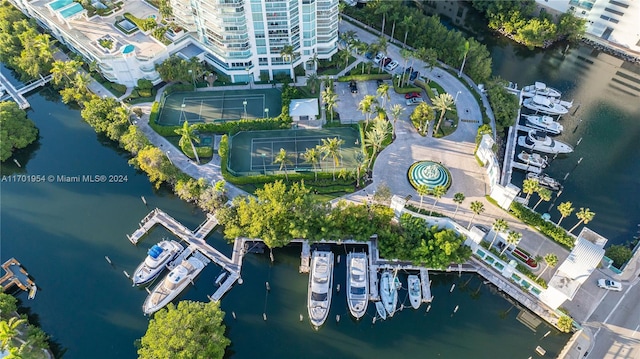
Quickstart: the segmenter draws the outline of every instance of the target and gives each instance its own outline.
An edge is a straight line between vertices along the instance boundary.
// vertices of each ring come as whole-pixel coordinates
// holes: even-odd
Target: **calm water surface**
[[[33,109],[28,113],[40,129],[40,138],[37,144],[17,156],[23,168],[10,163],[2,165],[2,175],[15,173],[51,175],[127,175],[127,183],[2,183],[0,215],[1,260],[15,257],[23,263],[40,288],[35,300],[27,301],[25,294],[19,294],[22,303],[61,349],[65,358],[136,358],[134,341],[143,335],[149,322],[140,309],[147,292],[131,286],[123,271],[132,273],[151,245],[169,234],[158,228],[137,247],[130,244],[124,235],[136,229],[139,221],[154,207],[160,207],[192,229],[205,219],[201,213],[165,191],[154,191],[147,179],[127,164],[128,156],[94,133],[81,119],[78,111],[49,99],[42,93],[29,96]],[[343,293],[336,294],[328,322],[316,333],[307,321],[299,322],[299,314],[307,317],[305,304],[308,275],[298,274],[299,248],[275,250],[275,264],[270,264],[267,255],[247,255],[243,269],[244,284],[235,286],[223,300],[222,305],[227,314],[228,335],[233,343],[229,350],[229,358],[327,357],[346,358],[400,357],[420,353],[421,357],[445,358],[484,357],[525,358],[531,355],[537,345],[543,346],[552,358],[569,338],[538,322],[533,331],[518,320],[519,309],[484,285],[479,277],[468,275],[433,275],[434,302],[427,314],[425,304],[417,311],[406,309],[391,320],[372,325],[373,305],[362,322],[354,322],[349,317]],[[182,298],[204,301],[215,289],[213,282],[221,270],[210,264]],[[217,232],[207,240],[227,254],[232,250]],[[335,252],[343,254],[343,263],[336,267],[336,280],[344,289],[344,247],[334,247]],[[265,281],[270,281],[271,293],[265,290]],[[105,254],[111,258],[113,265],[106,263]],[[140,196],[146,197],[148,207],[142,203]],[[231,318],[230,311],[236,312],[237,320]],[[341,321],[336,324],[335,315],[341,315]],[[263,321],[262,313],[267,313],[268,321]],[[448,293],[453,282],[457,289]]]

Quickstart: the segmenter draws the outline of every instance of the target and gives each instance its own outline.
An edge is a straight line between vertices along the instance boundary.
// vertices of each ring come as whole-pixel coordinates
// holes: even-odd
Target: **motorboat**
[[[561,97],[561,93],[557,90],[553,88],[549,87],[543,82],[536,82],[532,85],[529,85],[522,88],[522,95],[525,97],[543,96],[557,98]]]
[[[555,191],[560,191],[563,187],[559,181],[545,174],[527,173],[527,179],[533,179],[538,181],[539,185],[550,190]]]
[[[331,303],[333,274],[334,256],[332,252],[328,251],[321,251],[315,250],[312,256],[311,263],[311,270],[309,278],[308,299],[308,311],[311,323],[317,330],[327,319]]]
[[[535,153],[528,153],[524,151],[521,152],[521,153],[516,156],[524,163],[528,165],[537,167],[541,168],[545,168],[548,164],[547,156],[543,157],[539,154]]]
[[[573,107],[573,100],[571,101],[564,101],[558,98],[549,98],[552,103],[555,103],[569,109]]]
[[[397,304],[398,294],[396,285],[395,280],[395,275],[390,270],[386,270],[381,274],[380,285],[380,292],[381,300],[389,317],[393,316],[395,312]]]
[[[156,278],[169,262],[173,260],[184,248],[181,244],[173,240],[163,240],[150,248],[145,259],[136,269],[132,277],[133,285],[142,285],[151,281]]]
[[[518,136],[518,145],[519,145],[525,148],[541,152],[554,154],[557,153],[568,153],[573,152],[573,148],[566,143],[554,140],[547,136],[543,131],[535,130],[530,130],[526,136]]]
[[[386,315],[386,310],[384,304],[380,301],[376,301],[375,304],[376,309],[379,316],[384,320],[386,320],[387,314]]]
[[[143,311],[147,316],[159,310],[165,306],[181,293],[186,287],[190,283],[194,280],[197,275],[201,272],[205,265],[201,260],[192,256],[174,268],[149,294],[143,305]]]
[[[563,115],[568,113],[568,109],[558,103],[552,102],[549,98],[537,95],[533,97],[528,98],[523,101],[523,106],[529,109],[540,112],[552,115]]]
[[[408,275],[408,287],[409,297],[411,305],[414,309],[418,309],[422,301],[421,284],[419,277],[416,275]]]
[[[549,116],[533,115],[521,115],[525,119],[526,125],[530,128],[535,129],[542,130],[552,135],[556,135],[560,134],[563,130],[563,126],[559,123],[553,120],[553,118]]]
[[[360,319],[366,312],[368,304],[368,276],[367,257],[366,253],[360,252],[359,253],[354,252],[347,254],[347,301],[350,312],[356,319]]]

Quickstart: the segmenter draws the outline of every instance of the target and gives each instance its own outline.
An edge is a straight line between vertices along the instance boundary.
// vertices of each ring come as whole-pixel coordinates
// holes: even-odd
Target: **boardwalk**
[[[28,299],[34,299],[37,291],[37,287],[33,281],[29,277],[29,275],[21,265],[15,258],[11,258],[1,265],[5,273],[0,279],[0,287],[6,290],[15,285],[22,290],[29,292]]]

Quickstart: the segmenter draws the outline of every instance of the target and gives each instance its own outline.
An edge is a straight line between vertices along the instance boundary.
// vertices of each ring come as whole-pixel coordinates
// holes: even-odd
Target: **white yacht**
[[[545,174],[538,174],[529,172],[531,173],[527,173],[527,179],[533,179],[537,181],[543,187],[553,191],[559,191],[563,187],[559,181]]]
[[[566,143],[554,140],[547,136],[543,131],[533,130],[530,130],[526,136],[518,136],[518,145],[519,145],[525,148],[547,153],[560,153],[560,154],[573,152],[573,148]]]
[[[548,164],[547,156],[543,157],[539,154],[535,153],[528,153],[524,151],[522,151],[517,157],[525,164],[541,168],[545,168]]]
[[[308,311],[311,323],[317,330],[327,319],[331,303],[334,259],[333,253],[329,251],[319,251],[315,250],[312,256],[311,263],[311,270],[309,278],[308,299]]]
[[[525,120],[526,125],[530,128],[535,129],[542,130],[550,134],[555,135],[560,134],[563,130],[563,126],[559,123],[553,120],[553,118],[549,116],[533,115],[521,115]]]
[[[420,305],[422,300],[421,283],[419,277],[416,275],[408,275],[408,287],[409,297],[411,305],[414,309],[418,309]]]
[[[183,291],[186,286],[193,281],[196,276],[201,272],[205,265],[202,261],[194,257],[190,257],[188,260],[184,261],[170,272],[151,292],[148,296],[143,305],[143,310],[146,315],[149,315],[164,307]]]
[[[380,292],[381,300],[390,318],[394,315],[397,306],[397,302],[398,296],[397,289],[395,281],[395,275],[390,270],[386,270],[381,274],[380,285]]]
[[[522,89],[522,95],[525,97],[533,97],[538,95],[543,96],[557,98],[561,97],[561,93],[557,90],[553,88],[547,87],[546,83],[540,82],[536,82],[532,85],[526,86]]]
[[[353,252],[347,255],[347,301],[350,312],[356,319],[360,319],[366,312],[368,304],[368,274],[367,257],[366,253],[361,252],[357,253]]]
[[[537,111],[551,115],[563,115],[568,113],[568,109],[556,102],[552,102],[549,98],[537,95],[533,97],[528,98],[523,101],[523,106],[527,108],[532,110]]]
[[[164,240],[154,245],[148,250],[148,254],[144,261],[137,267],[132,277],[133,285],[142,285],[147,283],[156,278],[169,262],[175,258],[184,248],[180,243],[172,240]]]

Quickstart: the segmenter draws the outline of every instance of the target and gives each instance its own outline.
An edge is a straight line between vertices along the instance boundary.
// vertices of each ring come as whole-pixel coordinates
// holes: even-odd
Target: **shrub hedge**
[[[391,79],[392,78],[391,74],[386,73],[384,74],[359,74],[346,76],[342,76],[337,79],[337,81],[341,82],[345,82],[353,80],[355,81],[359,81],[378,80],[378,79],[383,80]]]
[[[510,207],[510,211],[513,215],[521,220],[526,224],[536,228],[542,233],[564,247],[570,250],[573,248],[575,241],[573,237],[568,234],[564,228],[557,226],[552,222],[544,220],[541,215],[535,212],[518,202],[513,202]]]

